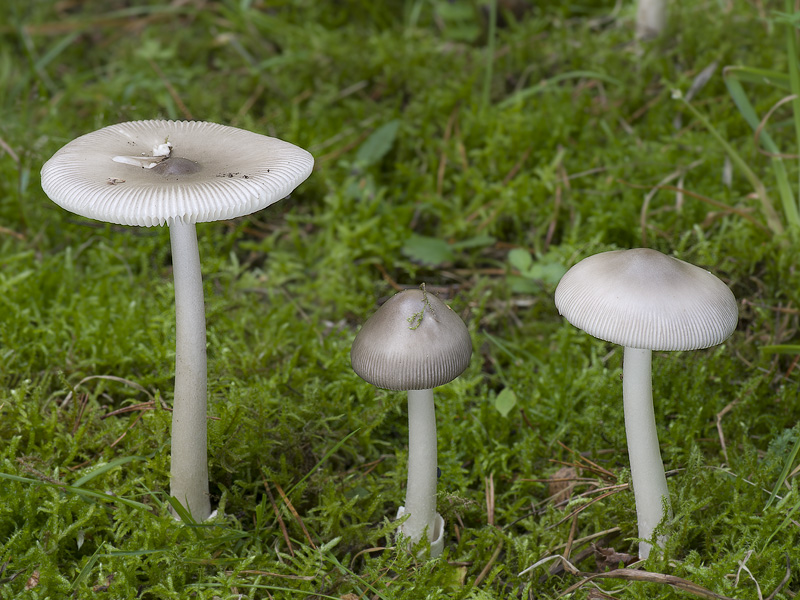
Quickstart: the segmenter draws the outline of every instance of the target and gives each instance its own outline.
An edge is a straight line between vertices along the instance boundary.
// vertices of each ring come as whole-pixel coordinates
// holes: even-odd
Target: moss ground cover
[[[800,283],[797,232],[771,233],[750,181],[736,167],[728,180],[726,151],[671,90],[687,92],[712,63],[718,68],[690,101],[768,185],[772,158],[760,151],[721,78],[725,64],[788,71],[784,39],[774,13],[782,3],[674,2],[666,35],[645,45],[633,43],[633,5],[596,1],[549,6],[499,1],[494,29],[488,2],[408,1],[384,2],[12,2],[0,31],[0,598],[408,598],[679,597],[793,598],[800,589],[797,355],[761,351],[797,343]],[[175,522],[169,514],[169,435],[174,363],[174,310],[168,230],[103,225],[68,214],[46,199],[37,180],[42,163],[67,141],[113,122],[155,118],[209,120],[281,137],[313,152],[316,172],[290,197],[249,218],[198,226],[207,307],[209,390],[209,475],[219,519],[200,524]],[[709,269],[724,280],[739,299],[740,327],[724,345],[705,351],[661,354],[653,361],[655,410],[675,515],[663,528],[672,535],[663,555],[632,565],[637,539],[621,403],[621,350],[574,329],[557,314],[551,296],[561,273],[590,253],[645,245]],[[358,326],[396,289],[424,283],[459,312],[471,331],[475,353],[465,374],[436,392],[441,474],[437,508],[448,523],[443,557],[427,563],[394,546],[394,512],[404,497],[408,434],[403,393],[377,391],[350,370],[349,349]],[[770,134],[782,151],[795,154],[791,118],[785,105],[772,116]],[[787,94],[769,86],[750,101],[761,116]],[[630,570],[587,581],[587,577],[622,567]],[[797,181],[796,161],[786,161],[790,181]]]

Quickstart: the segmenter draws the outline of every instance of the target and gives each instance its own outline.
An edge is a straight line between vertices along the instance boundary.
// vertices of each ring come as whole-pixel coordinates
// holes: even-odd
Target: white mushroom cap
[[[558,310],[570,323],[597,338],[627,347],[662,351],[700,349],[719,344],[732,334],[738,321],[738,311],[735,297],[724,283],[708,271],[650,249],[641,248],[601,253],[584,259],[571,268],[560,281],[555,292],[555,303]]]
[[[54,154],[44,165],[41,172],[43,189],[50,198],[63,208],[79,215],[111,223],[142,226],[169,225],[176,220],[190,223],[229,219],[257,211],[285,197],[312,173],[313,158],[308,152],[287,142],[236,128],[206,122],[149,120],[128,122],[106,127],[73,140]]]
[[[394,390],[418,390],[429,389],[448,383],[460,375],[468,366],[472,352],[472,345],[468,330],[461,318],[436,296],[419,289],[410,289],[396,294],[380,307],[364,324],[355,339],[351,351],[352,368],[364,380],[378,387]]]

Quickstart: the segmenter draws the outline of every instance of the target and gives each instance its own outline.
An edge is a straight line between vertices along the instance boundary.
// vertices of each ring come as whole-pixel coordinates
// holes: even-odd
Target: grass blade
[[[105,502],[114,502],[126,505],[132,508],[143,509],[149,513],[152,511],[152,507],[136,501],[125,498],[67,485],[63,485],[24,477],[5,473],[0,473],[0,479],[3,479],[36,485],[42,485],[52,487],[88,498],[96,500],[101,500]]]
[[[785,73],[769,70],[743,66],[727,66],[723,71],[723,76],[725,79],[730,78],[742,82],[754,84],[764,84],[772,86],[788,93],[791,89],[789,81],[789,76]]]
[[[785,26],[789,79],[792,96],[792,104],[793,120],[795,128],[795,143],[796,149],[800,144],[800,72],[798,70],[796,31],[795,26],[792,22],[786,22]],[[791,217],[787,212],[787,219],[796,227],[800,227],[800,214],[798,214],[797,206],[793,201],[792,206],[793,211]],[[785,4],[788,13],[793,13],[793,0],[786,0]]]
[[[782,157],[778,156],[781,152],[777,144],[767,132],[749,100],[740,82],[734,74],[727,74],[725,82],[729,92],[741,115],[754,131],[758,132],[759,140],[767,151],[772,155],[771,159],[774,173],[777,181],[783,209],[788,222],[794,226],[800,226],[800,219],[795,200]]]
[[[236,582],[236,587],[255,589],[261,589],[271,591],[278,591],[301,595],[311,599],[320,598],[327,600],[341,600],[341,596],[330,596],[325,594],[290,588],[260,584],[253,584]],[[204,589],[211,588],[221,588],[228,585],[227,583],[209,582],[209,583],[189,585],[189,587]]]
[[[770,345],[761,347],[760,350],[762,353],[783,354],[800,354],[800,345]]]
[[[89,574],[100,557],[100,552],[103,548],[106,542],[101,542],[94,553],[87,562],[70,586],[70,590],[74,590],[82,580],[86,578]]]
[[[681,101],[694,117],[701,122],[726,152],[732,161],[748,180],[754,188],[759,199],[770,229],[777,234],[782,234],[784,229],[779,217],[773,206],[763,183],[742,158],[739,154],[716,129],[711,122],[690,103],[686,100],[681,92],[677,90],[673,92],[673,97]]]
[[[192,526],[197,525],[197,523],[193,518],[189,511],[181,504],[177,498],[170,496],[167,501],[182,522],[187,525]]]
[[[531,96],[538,94],[555,85],[565,80],[585,78],[586,79],[596,79],[614,85],[621,85],[621,81],[603,73],[585,70],[577,70],[560,74],[542,81],[535,85],[512,94],[498,105],[502,109],[526,99]]]
[[[783,485],[787,478],[793,464],[800,450],[800,435],[798,435],[797,439],[778,478],[769,498],[765,506],[765,510],[773,503],[780,489]]]
[[[105,464],[80,478],[72,484],[72,488],[79,488],[90,481],[101,475],[122,465],[135,461],[144,461],[149,460],[145,457],[139,456],[128,456],[115,459]]]
[[[362,428],[357,428],[338,442],[311,468],[307,474],[288,490],[287,496],[290,496],[295,489],[299,486],[329,458],[334,453],[348,440],[358,432]]]

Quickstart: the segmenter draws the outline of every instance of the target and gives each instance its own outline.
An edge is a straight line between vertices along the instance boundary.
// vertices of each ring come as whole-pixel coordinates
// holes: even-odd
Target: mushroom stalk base
[[[434,541],[436,518],[437,456],[437,443],[433,389],[408,391],[409,441],[408,475],[406,501],[404,512],[410,515],[402,527],[402,532],[414,543],[420,540],[427,529],[428,541]]]
[[[623,392],[624,414],[633,488],[636,506],[639,538],[649,539],[664,515],[663,504],[665,499],[669,508],[669,493],[659,447],[653,406],[651,378],[651,350],[638,349],[626,347],[624,351],[623,378]],[[646,560],[652,548],[649,542],[641,542],[639,548],[639,557]],[[661,536],[658,544],[662,546],[666,538]],[[668,507],[668,516],[672,513]]]
[[[208,482],[207,451],[207,379],[206,334],[203,288],[195,224],[176,220],[170,227],[176,310],[176,357],[174,402],[172,418],[171,457],[171,485],[170,494],[180,502],[198,522],[206,520],[211,515]]]

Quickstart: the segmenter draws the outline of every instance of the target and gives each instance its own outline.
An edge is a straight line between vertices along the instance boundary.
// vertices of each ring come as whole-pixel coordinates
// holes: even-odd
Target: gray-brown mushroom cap
[[[738,309],[734,295],[722,281],[706,270],[650,249],[639,248],[601,253],[584,259],[571,268],[560,281],[555,292],[555,304],[560,313],[573,325],[600,339],[627,347],[663,351],[701,349],[719,344],[732,334],[738,321]]]
[[[414,390],[429,389],[448,383],[460,375],[468,366],[472,352],[472,344],[467,328],[459,316],[433,294],[416,289],[402,291],[392,297],[365,322],[355,339],[351,351],[351,364],[355,372],[366,381],[378,387],[394,390]]]
[[[59,206],[79,215],[111,223],[143,226],[168,225],[177,220],[190,223],[229,219],[257,211],[285,197],[311,173],[314,159],[308,152],[288,142],[236,128],[207,122],[146,120],[122,123],[106,127],[78,138],[61,148],[44,165],[41,172],[43,190]]]

